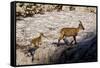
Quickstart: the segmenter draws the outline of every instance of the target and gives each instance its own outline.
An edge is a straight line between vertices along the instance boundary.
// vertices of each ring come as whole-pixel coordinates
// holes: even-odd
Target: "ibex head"
[[[79,28],[83,30],[85,29],[81,21],[79,19],[80,24],[79,22]]]
[[[40,36],[46,37],[41,31]]]

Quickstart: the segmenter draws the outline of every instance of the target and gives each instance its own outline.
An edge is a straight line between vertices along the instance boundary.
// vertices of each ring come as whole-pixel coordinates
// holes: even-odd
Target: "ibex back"
[[[81,21],[78,22],[80,22],[78,27],[76,28],[62,28],[60,32],[60,36],[58,40],[58,45],[60,41],[61,40],[65,38],[63,37],[68,37],[72,36],[74,39],[76,45],[77,41],[76,43],[76,37],[77,35],[80,30],[84,30],[84,26],[83,26]]]

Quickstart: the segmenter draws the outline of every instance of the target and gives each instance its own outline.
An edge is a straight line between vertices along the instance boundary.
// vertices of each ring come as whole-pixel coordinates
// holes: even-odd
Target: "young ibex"
[[[31,46],[38,48],[40,47],[38,46],[42,44],[42,37],[45,37],[43,33],[40,33],[39,37],[33,38],[31,42],[31,44],[35,44]]]
[[[60,41],[61,40],[65,38],[63,37],[68,37],[72,36],[74,39],[76,45],[77,41],[76,43],[76,37],[78,33],[80,30],[84,30],[85,29],[84,26],[83,26],[81,21],[78,22],[80,22],[78,27],[76,28],[62,28],[60,32],[60,36],[58,40],[58,45]]]

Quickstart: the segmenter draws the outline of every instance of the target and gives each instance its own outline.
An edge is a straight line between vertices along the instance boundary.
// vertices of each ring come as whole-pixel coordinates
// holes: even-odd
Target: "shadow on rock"
[[[97,37],[95,36],[90,38],[89,38],[79,42],[77,45],[76,43],[77,47],[75,47],[68,49],[68,47],[66,47],[66,46],[62,48],[63,47],[59,47],[57,51],[55,52],[51,58],[51,62],[54,63],[59,63],[57,64],[62,63],[75,63],[79,62],[77,63],[82,62],[92,62],[97,61]],[[73,46],[75,46],[74,44]]]

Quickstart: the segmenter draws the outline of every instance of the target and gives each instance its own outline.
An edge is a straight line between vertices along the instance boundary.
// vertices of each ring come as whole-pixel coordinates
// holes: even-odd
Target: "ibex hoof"
[[[74,43],[77,44],[77,42]]]

